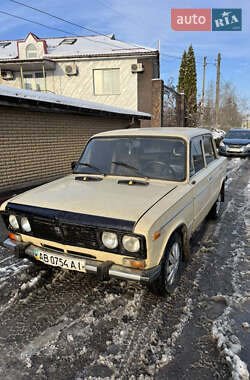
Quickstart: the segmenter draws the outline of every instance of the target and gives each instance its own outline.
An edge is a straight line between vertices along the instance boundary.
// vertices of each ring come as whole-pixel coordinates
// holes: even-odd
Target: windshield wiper
[[[113,164],[125,167],[133,170],[141,176],[147,179],[149,177],[147,177],[141,173],[140,173],[139,169],[135,167],[124,162],[116,161],[112,161]]]
[[[94,169],[103,174],[104,174],[98,167],[91,165],[92,164],[78,162],[78,165],[83,166],[84,166]]]

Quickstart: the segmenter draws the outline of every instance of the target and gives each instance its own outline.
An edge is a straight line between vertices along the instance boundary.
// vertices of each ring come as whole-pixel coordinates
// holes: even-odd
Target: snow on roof
[[[79,99],[67,97],[60,95],[29,90],[14,88],[8,86],[0,85],[0,97],[9,97],[34,100],[42,102],[47,102],[51,103],[71,106],[84,109],[91,109],[93,110],[119,114],[134,116],[138,118],[151,118],[150,114],[111,106]]]
[[[17,43],[16,41],[0,41],[0,59],[11,59],[18,58],[18,54]]]
[[[66,57],[97,55],[136,54],[155,54],[158,50],[124,42],[114,39],[114,35],[98,35],[96,36],[79,36],[61,37],[40,39],[41,41],[45,41],[47,46],[47,54],[44,54],[43,58]],[[0,54],[0,59],[11,59],[18,58],[18,41],[0,41]],[[11,43],[6,47],[1,47],[5,42]],[[69,42],[75,40],[72,44]]]

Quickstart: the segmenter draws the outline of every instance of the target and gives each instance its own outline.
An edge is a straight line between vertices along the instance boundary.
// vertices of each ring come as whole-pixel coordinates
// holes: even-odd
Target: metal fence
[[[185,122],[185,94],[176,92],[173,88],[164,85],[163,94],[163,127],[185,127],[186,123]]]

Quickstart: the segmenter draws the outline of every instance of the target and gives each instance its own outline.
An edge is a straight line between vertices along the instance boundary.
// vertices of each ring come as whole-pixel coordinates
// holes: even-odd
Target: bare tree
[[[226,131],[234,127],[237,128],[241,128],[242,120],[247,112],[248,108],[247,103],[247,99],[238,95],[235,87],[231,81],[225,81],[221,88],[220,94],[219,115],[219,121],[220,129]],[[204,114],[202,125],[211,128],[215,127],[215,86],[213,81],[210,81],[207,88],[205,101]]]
[[[210,128],[214,126],[215,124],[215,89],[214,82],[212,81],[210,81],[207,88],[205,100],[204,113],[202,125]]]
[[[219,123],[222,129],[226,131],[232,128],[240,128],[242,123],[243,115],[241,114],[239,104],[241,103],[242,99],[236,94],[236,90],[234,85],[229,80],[223,84],[221,91],[220,103],[219,116]]]
[[[163,111],[163,126],[166,127],[175,127],[176,125],[176,101],[174,79],[173,77],[170,77],[167,82],[167,85],[164,86],[164,90]]]

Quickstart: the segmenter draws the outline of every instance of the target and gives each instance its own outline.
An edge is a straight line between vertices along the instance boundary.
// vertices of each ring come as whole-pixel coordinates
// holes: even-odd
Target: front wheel
[[[158,278],[152,283],[148,285],[150,291],[158,295],[165,295],[173,293],[173,292],[177,285],[179,281],[183,264],[183,246],[181,237],[179,233],[174,233],[171,237],[167,245],[164,256],[161,266],[161,272]]]

